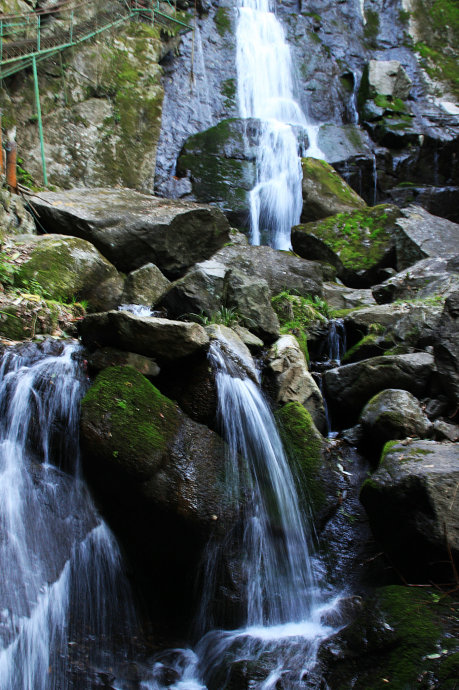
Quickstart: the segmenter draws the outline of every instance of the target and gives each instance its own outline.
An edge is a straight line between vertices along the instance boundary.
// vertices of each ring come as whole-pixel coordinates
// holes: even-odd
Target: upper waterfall
[[[241,116],[245,118],[253,117],[262,120],[262,129],[257,154],[257,183],[250,193],[250,210],[251,242],[255,244],[266,243],[278,249],[291,249],[290,236],[291,227],[299,223],[302,205],[302,174],[300,158],[301,153],[297,133],[303,129],[308,135],[307,156],[324,157],[317,145],[317,128],[308,124],[306,117],[294,97],[293,70],[290,49],[286,41],[282,26],[270,8],[270,0],[243,0],[239,12],[236,38],[237,50],[238,99]]]

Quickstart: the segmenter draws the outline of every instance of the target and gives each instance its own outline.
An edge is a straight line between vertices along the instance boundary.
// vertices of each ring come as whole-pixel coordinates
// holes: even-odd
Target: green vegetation
[[[364,202],[357,194],[342,178],[334,169],[331,165],[322,160],[311,158],[302,158],[303,176],[312,180],[319,186],[321,194],[328,196],[337,198],[343,204],[351,209],[365,206]]]
[[[223,7],[219,7],[216,12],[214,16],[214,21],[218,32],[221,37],[224,37],[227,33],[231,33],[231,24],[230,9]]]
[[[421,57],[421,63],[430,77],[437,80],[447,82],[454,96],[459,98],[459,68],[457,58],[459,50],[459,4],[454,0],[416,0],[413,14],[421,40],[417,43],[415,47]]]
[[[295,464],[301,489],[313,513],[319,512],[325,502],[325,491],[319,477],[319,473],[322,465],[322,456],[323,440],[316,428],[309,412],[299,402],[290,402],[276,412],[276,418],[279,424],[281,435],[289,456]]]
[[[221,85],[221,94],[225,97],[224,106],[229,109],[234,107],[236,102],[236,82],[234,78],[230,78],[223,81]]]
[[[139,372],[128,366],[118,366],[105,369],[97,377],[82,402],[82,411],[85,418],[110,430],[104,442],[105,459],[119,465],[137,477],[143,473],[147,475],[151,472],[152,466],[156,468],[163,453],[174,436],[179,424],[179,416],[175,404],[161,393]]]
[[[385,95],[377,94],[374,99],[374,102],[377,106],[394,113],[406,113],[408,109],[406,105],[402,99],[398,98],[393,99]]]
[[[307,360],[309,360],[309,355],[307,347],[307,332],[310,325],[318,322],[326,322],[331,316],[331,311],[327,303],[318,296],[305,296],[293,295],[290,291],[286,290],[271,298],[271,304],[279,319],[281,328],[280,330],[281,334],[291,334],[295,336]]]
[[[392,241],[392,227],[395,220],[400,214],[399,208],[384,204],[346,213],[338,213],[337,215],[302,226],[305,230],[324,242],[334,253],[338,255],[345,268],[356,271],[368,269],[377,265],[391,245]]]
[[[192,320],[205,326],[215,324],[228,326],[226,327],[231,327],[240,323],[244,319],[234,307],[230,307],[230,308],[222,306],[220,309],[208,315],[203,312],[196,314],[192,313],[185,315],[186,320]]]
[[[364,29],[364,35],[368,42],[371,47],[376,47],[377,43],[377,39],[379,32],[380,25],[379,16],[378,12],[373,10],[365,10],[366,23]]]

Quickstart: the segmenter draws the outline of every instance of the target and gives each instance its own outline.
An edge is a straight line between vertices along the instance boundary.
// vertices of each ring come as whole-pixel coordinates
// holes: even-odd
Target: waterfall
[[[79,403],[86,386],[78,351],[79,345],[54,343],[50,346],[27,345],[17,349],[11,348],[3,358],[0,386],[0,687],[4,690],[63,690],[73,687],[93,687],[87,675],[91,673],[112,676],[116,668],[125,661],[130,637],[135,634],[136,625],[132,599],[122,568],[121,557],[114,538],[98,514],[80,475],[78,445]]]
[[[202,690],[209,686],[221,687],[234,664],[241,660],[270,658],[266,676],[259,684],[249,686],[263,690],[276,687],[277,680],[282,676],[286,688],[296,688],[313,668],[319,642],[334,631],[322,622],[324,614],[335,606],[335,601],[325,604],[317,584],[308,549],[308,531],[300,507],[294,479],[272,413],[258,385],[224,340],[214,340],[210,347],[209,358],[215,374],[218,397],[218,416],[227,446],[227,483],[230,494],[244,496],[244,529],[238,553],[243,554],[241,579],[245,587],[242,597],[245,604],[244,622],[237,630],[209,630],[198,643],[195,650],[171,650],[156,660],[150,689],[164,688],[161,682],[165,666],[178,675],[178,682],[170,686],[177,690]],[[208,591],[204,593],[204,608],[212,599],[212,578],[206,577],[204,586]],[[211,552],[207,577],[215,564],[216,552]],[[290,679],[291,685],[287,683],[285,673]]]
[[[294,98],[291,57],[282,26],[273,13],[269,11],[269,0],[243,0],[239,12],[236,38],[237,50],[238,95],[241,118],[257,118],[261,120],[261,131],[256,160],[257,182],[249,196],[250,208],[251,244],[269,243],[274,248],[286,250],[291,248],[290,235],[292,226],[299,223],[302,206],[302,172],[296,132],[300,127],[308,132],[309,145],[306,155],[321,158],[325,158],[317,144],[318,127],[309,125],[300,107]]]

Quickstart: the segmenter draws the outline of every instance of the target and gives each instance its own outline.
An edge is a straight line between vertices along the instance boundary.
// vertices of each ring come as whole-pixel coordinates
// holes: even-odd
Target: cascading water
[[[78,344],[65,344],[60,353],[48,354],[34,344],[18,351],[11,349],[4,357],[1,370],[0,395],[0,685],[1,690],[65,690],[71,687],[94,687],[86,674],[95,674],[99,680],[110,677],[125,660],[130,638],[136,631],[135,615],[130,591],[123,573],[120,554],[113,536],[100,518],[79,474],[78,435],[79,402],[86,384],[77,355]],[[122,645],[115,648],[115,638]]]
[[[321,158],[325,158],[317,144],[318,127],[308,125],[305,115],[294,98],[291,57],[281,24],[270,10],[270,0],[242,0],[237,27],[237,62],[239,111],[242,118],[259,118],[262,122],[256,162],[257,172],[257,184],[250,193],[251,244],[269,243],[274,248],[286,250],[291,248],[290,236],[291,227],[299,222],[302,205],[302,174],[295,128],[307,130],[309,145],[305,155]]]
[[[324,604],[316,582],[308,549],[308,533],[300,507],[294,480],[270,409],[257,383],[247,373],[247,365],[240,366],[234,353],[229,353],[225,340],[215,340],[211,345],[209,357],[215,373],[218,396],[219,417],[223,435],[228,444],[227,471],[228,490],[233,496],[244,497],[245,509],[245,526],[239,553],[244,555],[241,579],[246,585],[242,598],[246,605],[243,626],[236,630],[209,630],[198,643],[194,653],[189,650],[172,650],[158,659],[153,674],[151,689],[166,687],[160,681],[166,665],[178,674],[178,681],[169,687],[179,690],[201,690],[207,687],[222,687],[233,665],[242,660],[269,659],[263,680],[250,686],[262,690],[273,688],[282,675],[284,688],[298,688],[301,681],[313,667],[319,642],[333,631],[322,623],[322,617],[335,603]],[[204,614],[211,626],[208,607],[212,597],[212,583],[206,578],[205,586],[208,590],[203,598]],[[211,561],[217,557],[213,551]]]

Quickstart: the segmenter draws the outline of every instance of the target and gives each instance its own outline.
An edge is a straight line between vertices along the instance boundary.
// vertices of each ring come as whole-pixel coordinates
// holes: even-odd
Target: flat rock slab
[[[81,188],[57,193],[45,192],[31,198],[30,202],[41,224],[47,232],[71,235],[91,241],[119,270],[130,272],[149,262],[156,264],[168,277],[179,277],[193,264],[208,258],[229,241],[229,224],[222,212],[208,205],[153,197],[129,189]]]
[[[397,260],[397,267],[400,271],[423,259],[431,257],[452,257],[458,253],[459,243],[459,224],[433,215],[419,206],[412,205],[402,210],[402,216],[395,223],[395,236]]]
[[[140,317],[124,311],[111,311],[105,313],[89,315],[79,324],[79,332],[85,345],[91,348],[109,346],[132,352],[149,357],[156,357],[163,360],[174,360],[193,354],[206,348],[209,343],[209,337],[203,327],[196,323],[176,321],[161,318],[149,317]]]
[[[459,553],[459,493],[457,489],[459,481],[459,448],[458,444],[408,440],[392,445],[383,456],[380,467],[362,487],[361,500],[368,513],[373,531],[385,549],[405,572],[427,573],[440,582],[449,580],[436,579],[440,576],[440,567],[443,577],[451,578],[451,566],[447,553],[446,538],[455,558]]]

